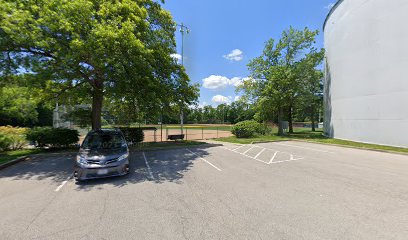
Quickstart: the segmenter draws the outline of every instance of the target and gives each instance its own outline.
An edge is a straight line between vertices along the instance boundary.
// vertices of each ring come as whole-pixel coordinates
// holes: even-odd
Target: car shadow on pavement
[[[147,182],[158,184],[166,183],[170,182],[171,183],[181,184],[184,176],[192,167],[195,161],[200,161],[200,157],[204,157],[208,155],[208,149],[219,146],[221,144],[208,144],[201,146],[197,146],[193,148],[187,148],[194,152],[194,154],[185,148],[160,150],[155,151],[141,152],[140,151],[132,152],[130,162],[131,166],[130,173],[125,176],[88,180],[79,182],[76,182],[76,190],[81,191],[89,191],[95,189],[101,189],[105,186],[123,187],[129,185]],[[146,161],[149,166],[146,165]]]

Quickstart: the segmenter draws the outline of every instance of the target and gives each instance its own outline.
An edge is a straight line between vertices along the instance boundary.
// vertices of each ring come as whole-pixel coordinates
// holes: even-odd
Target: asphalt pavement
[[[192,239],[408,239],[408,156],[370,151],[298,142],[280,142],[249,145],[225,144],[216,143],[200,147],[131,153],[131,172],[128,176],[88,181],[78,184],[72,178],[72,163],[75,153],[41,155],[0,171],[0,239]]]

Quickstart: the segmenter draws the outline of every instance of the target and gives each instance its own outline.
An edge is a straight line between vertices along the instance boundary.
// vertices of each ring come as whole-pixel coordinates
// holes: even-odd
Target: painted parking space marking
[[[148,162],[146,157],[145,152],[142,153],[143,155],[146,166],[148,170],[149,175],[152,180],[154,180],[154,177],[152,173],[151,168]]]
[[[258,158],[266,149],[262,149],[254,158]]]
[[[55,192],[59,192],[65,185],[73,176],[73,174],[71,174],[68,178],[59,185],[55,190]]]
[[[243,145],[242,145],[238,147],[233,149],[233,151],[235,151],[245,146]],[[231,150],[230,148],[229,150]]]
[[[248,152],[254,148],[253,146],[251,147],[244,152],[243,153],[244,155],[248,153]]]
[[[278,153],[278,152],[277,150],[271,158],[269,162],[267,163],[270,164],[274,161],[274,160]]]
[[[207,160],[200,156],[196,153],[190,150],[191,149],[185,149],[188,151],[199,158],[200,159],[202,160],[214,168],[219,171],[223,171],[222,170]]]
[[[237,148],[231,148],[223,146],[224,149],[237,153],[246,157],[268,165],[272,164],[288,162],[295,161],[303,160],[304,158],[293,154],[288,152],[279,151],[272,149],[259,146],[255,145],[241,145]],[[238,151],[236,150],[241,149],[241,148],[245,146],[250,147],[243,152]]]

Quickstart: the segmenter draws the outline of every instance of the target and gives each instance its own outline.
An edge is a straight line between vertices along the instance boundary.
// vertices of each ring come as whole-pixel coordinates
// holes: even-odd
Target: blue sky
[[[291,26],[301,29],[307,27],[313,30],[319,30],[320,34],[317,40],[317,47],[323,47],[322,27],[326,16],[335,0],[220,0],[167,0],[163,7],[171,12],[176,23],[183,23],[191,29],[190,33],[185,36],[184,49],[184,60],[187,71],[192,81],[201,84],[199,101],[200,105],[217,105],[224,102],[230,103],[238,98],[240,94],[235,93],[235,86],[239,84],[239,80],[248,76],[247,64],[251,59],[260,55],[267,40],[271,38],[278,39],[283,31]],[[181,33],[177,32],[178,52],[181,53]]]

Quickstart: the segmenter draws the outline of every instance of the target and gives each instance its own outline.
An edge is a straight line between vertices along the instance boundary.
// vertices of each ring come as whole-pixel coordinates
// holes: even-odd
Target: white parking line
[[[293,155],[291,153],[290,158],[291,161],[299,160],[304,159],[302,157],[295,159]]]
[[[68,178],[59,185],[55,190],[55,192],[56,192],[60,191],[65,184],[73,177],[73,174],[71,174]]]
[[[304,159],[302,158],[298,158],[300,159],[287,160],[281,161],[272,162],[269,164],[274,164],[287,162],[298,161]]]
[[[210,162],[200,156],[194,152],[188,149],[185,149],[196,156],[205,162],[219,171],[223,171],[222,170]]]
[[[253,145],[253,147],[260,148],[264,148],[268,150],[274,151],[278,151],[278,153],[292,154],[290,152],[280,151],[276,150],[276,149],[264,147],[255,145]]]
[[[270,165],[270,164],[281,163],[285,162],[296,161],[304,159],[305,158],[300,157],[295,159],[293,154],[287,153],[288,152],[277,151],[273,149],[261,147],[259,146],[253,145],[251,148],[242,153],[225,147],[221,147],[223,148],[239,154],[251,159],[264,163]],[[269,162],[266,162],[262,160],[258,159],[258,157],[266,150],[270,150],[274,151],[274,153]],[[275,161],[274,163],[274,160],[276,157],[278,153],[289,154],[290,158],[289,160]],[[261,151],[254,157],[245,154],[255,147],[257,148],[261,148]]]
[[[154,179],[154,177],[151,170],[150,166],[147,160],[146,156],[144,152],[142,152],[145,162],[146,165],[148,170],[149,175],[151,179]]]
[[[269,162],[267,163],[270,164],[271,164],[277,155],[278,153],[278,152],[277,150],[271,158]]]
[[[247,150],[243,153],[244,155],[254,148],[253,146]]]
[[[254,158],[258,158],[265,150],[266,149],[262,149]]]
[[[243,145],[240,146],[234,149],[232,149],[232,151],[235,151],[245,146]],[[231,149],[226,148],[229,150],[231,150]]]
[[[261,160],[254,157],[252,157],[243,153],[236,151],[230,149],[225,147],[220,147],[225,149],[228,150],[229,150],[236,153],[244,156],[251,159],[267,164],[268,163]]]

